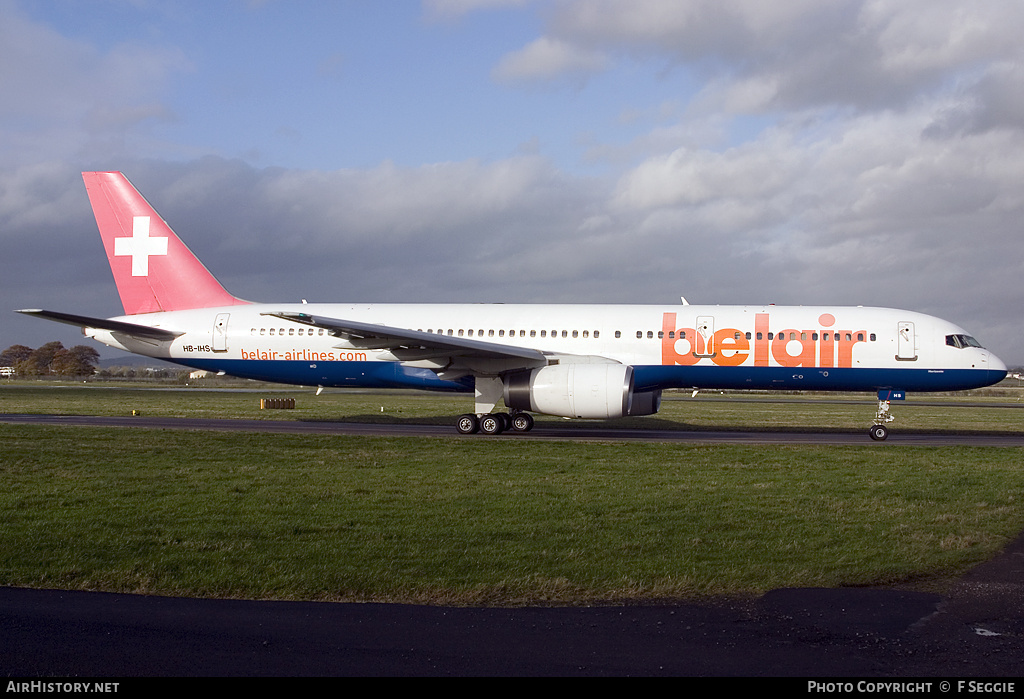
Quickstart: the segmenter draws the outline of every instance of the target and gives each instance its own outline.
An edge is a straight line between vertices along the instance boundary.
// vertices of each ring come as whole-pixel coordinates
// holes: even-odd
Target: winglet
[[[83,172],[83,177],[106,253],[126,314],[131,315],[153,312],[236,305],[249,303],[230,295],[186,246],[146,200],[120,172]]]

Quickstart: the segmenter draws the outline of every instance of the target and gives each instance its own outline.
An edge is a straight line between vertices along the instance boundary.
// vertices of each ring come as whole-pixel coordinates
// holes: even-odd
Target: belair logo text
[[[753,333],[730,327],[715,329],[698,321],[695,327],[678,327],[676,313],[664,313],[662,333],[662,364],[690,366],[707,359],[718,366],[740,366],[745,364],[760,367],[778,366],[794,367],[848,368],[853,366],[853,351],[856,344],[867,340],[867,330],[833,330],[836,320],[833,315],[826,313],[819,316],[817,328],[782,328],[770,330],[770,313],[755,314]]]

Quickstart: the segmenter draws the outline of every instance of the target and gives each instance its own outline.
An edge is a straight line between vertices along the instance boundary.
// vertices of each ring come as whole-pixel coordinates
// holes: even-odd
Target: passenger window
[[[547,334],[547,332],[546,330],[542,330],[540,331],[540,335],[542,338],[546,338]]]
[[[561,331],[561,335],[564,339],[565,338],[568,336],[568,331],[564,330]]]
[[[621,338],[621,331],[617,331],[619,330],[615,331],[614,336],[616,338]]]
[[[653,339],[653,331],[647,331],[647,338],[649,339]]]
[[[875,342],[876,340],[876,335],[875,333],[871,333],[869,336],[869,340],[872,342]]]
[[[499,337],[504,337],[505,333],[506,332],[502,329],[500,329],[498,335],[499,333]]]
[[[583,336],[584,338],[588,338],[589,334],[589,331],[585,330],[583,332]]]
[[[530,336],[531,338],[536,337],[536,330],[531,330],[530,332]]]
[[[573,330],[572,332],[572,336],[573,338],[577,338],[578,336],[578,332],[577,330]]]
[[[596,339],[600,338],[599,337],[599,331],[595,330],[593,334],[593,337]]]
[[[637,331],[636,334],[637,339],[642,339],[643,335],[642,331]]]

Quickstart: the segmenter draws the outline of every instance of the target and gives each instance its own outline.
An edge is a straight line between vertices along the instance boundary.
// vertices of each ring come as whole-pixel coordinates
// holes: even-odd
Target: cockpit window
[[[982,348],[982,345],[974,338],[970,336],[961,334],[946,335],[946,343],[947,345],[959,348],[964,348],[971,347]]]

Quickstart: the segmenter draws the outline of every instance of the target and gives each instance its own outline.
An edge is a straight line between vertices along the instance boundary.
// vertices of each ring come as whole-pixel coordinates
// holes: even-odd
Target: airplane
[[[26,308],[17,312],[81,327],[84,334],[108,346],[202,370],[264,381],[319,387],[407,388],[475,393],[474,411],[457,417],[456,430],[462,434],[530,431],[535,413],[571,418],[608,419],[658,413],[664,389],[726,389],[878,392],[878,408],[868,435],[877,441],[887,438],[891,401],[904,399],[907,391],[933,392],[972,389],[997,383],[1006,376],[1007,366],[959,326],[926,314],[887,308],[814,306],[741,306],[683,305],[403,304],[254,303],[229,294],[121,172],[83,172],[83,178],[125,314],[105,319]],[[496,410],[502,400],[508,412]]]

